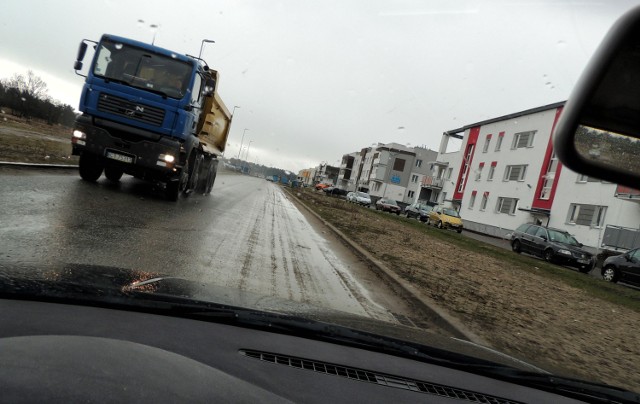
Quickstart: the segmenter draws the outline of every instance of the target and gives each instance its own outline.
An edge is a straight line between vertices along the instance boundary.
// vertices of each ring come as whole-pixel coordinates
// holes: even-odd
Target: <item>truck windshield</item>
[[[172,98],[180,99],[185,96],[191,77],[193,66],[188,63],[141,49],[133,46],[105,39],[101,42],[93,69],[93,75],[116,81],[138,88],[154,92],[158,92]]]

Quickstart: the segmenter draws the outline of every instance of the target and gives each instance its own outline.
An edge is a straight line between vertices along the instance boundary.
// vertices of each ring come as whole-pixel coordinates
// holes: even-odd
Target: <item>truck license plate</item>
[[[133,158],[134,157],[108,151],[106,153],[106,157],[115,160],[120,161],[126,163],[133,163]]]

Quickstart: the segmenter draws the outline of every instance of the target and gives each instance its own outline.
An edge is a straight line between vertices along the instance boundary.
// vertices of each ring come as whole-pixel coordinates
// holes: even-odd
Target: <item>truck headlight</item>
[[[77,129],[73,131],[73,137],[79,139],[85,140],[86,139],[86,135],[85,133]]]
[[[158,159],[167,163],[172,163],[175,161],[175,157],[173,155],[167,154],[162,154],[160,155],[159,155]]]

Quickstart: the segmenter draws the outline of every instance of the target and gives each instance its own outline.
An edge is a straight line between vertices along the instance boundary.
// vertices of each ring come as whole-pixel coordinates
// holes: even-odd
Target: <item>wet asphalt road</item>
[[[146,183],[127,176],[118,184],[111,184],[103,177],[95,184],[81,181],[75,171],[52,171],[0,168],[0,264],[5,267],[26,268],[44,268],[57,264],[142,270],[152,276],[174,276],[227,288],[254,292],[261,296],[282,298],[396,323],[403,308],[390,293],[385,293],[379,281],[364,273],[360,262],[327,240],[328,235],[313,224],[297,209],[278,186],[260,179],[233,174],[219,173],[211,196],[193,195],[174,203],[166,201]]]

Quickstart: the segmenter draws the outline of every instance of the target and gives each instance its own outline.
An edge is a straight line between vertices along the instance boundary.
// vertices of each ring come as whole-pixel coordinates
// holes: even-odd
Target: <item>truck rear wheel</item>
[[[211,160],[209,167],[205,192],[205,194],[210,194],[212,190],[216,178],[217,172],[217,161]]]
[[[87,153],[83,153],[80,157],[79,164],[79,173],[82,179],[89,182],[96,182],[100,177],[102,175],[103,167],[99,160],[96,156]]]
[[[211,166],[213,160],[209,157],[204,157],[202,164],[200,166],[198,181],[195,191],[199,193],[206,194],[207,192],[207,186],[209,178],[209,173]]]
[[[186,196],[197,190],[198,182],[200,171],[201,166],[204,159],[203,155],[196,151],[194,151],[195,154],[192,160],[191,168],[189,168],[189,163],[183,170],[188,173],[188,178],[186,186],[182,192]]]

